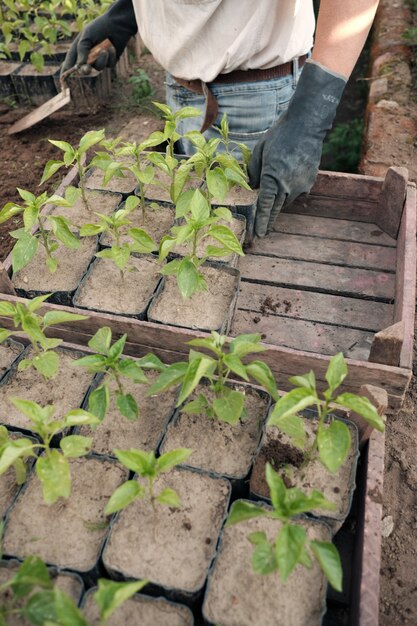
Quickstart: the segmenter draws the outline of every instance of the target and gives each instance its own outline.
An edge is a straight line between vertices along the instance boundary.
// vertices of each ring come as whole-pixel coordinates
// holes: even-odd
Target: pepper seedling
[[[31,429],[40,439],[42,443],[34,442],[28,438],[10,439],[4,443],[2,454],[0,458],[0,475],[6,472],[10,466],[14,466],[17,459],[24,459],[30,457],[36,457],[35,467],[37,475],[42,484],[44,500],[48,504],[53,504],[59,497],[68,498],[71,490],[71,479],[69,458],[76,458],[86,455],[91,447],[92,439],[81,435],[70,435],[60,438],[59,449],[50,447],[53,437],[67,428],[75,426],[98,424],[100,420],[94,415],[81,409],[73,409],[60,419],[52,419],[56,411],[53,405],[42,406],[31,401],[13,397],[9,399],[15,407],[32,422]],[[39,457],[35,452],[44,452]]]
[[[48,161],[45,167],[40,184],[42,184],[48,180],[58,171],[63,167],[69,168],[75,165],[79,176],[79,188],[81,191],[81,196],[85,209],[90,211],[85,185],[86,173],[95,166],[95,159],[93,158],[87,164],[87,152],[94,146],[98,144],[105,139],[105,131],[103,129],[98,131],[89,131],[82,136],[79,143],[76,147],[65,141],[61,141],[48,139],[50,143],[60,149],[63,153],[63,160],[52,160]]]
[[[34,354],[33,357],[21,359],[18,364],[18,370],[21,371],[33,366],[46,379],[53,378],[58,371],[59,363],[59,355],[53,350],[62,343],[61,339],[47,337],[45,333],[46,329],[57,324],[88,319],[87,316],[64,311],[52,310],[42,316],[36,313],[51,293],[36,297],[26,303],[13,303],[0,300],[0,315],[12,318],[15,330],[11,331],[0,327],[0,343],[12,336],[22,337],[29,340]]]
[[[148,381],[142,368],[161,370],[165,367],[157,357],[151,354],[136,360],[123,356],[123,351],[127,337],[126,333],[112,344],[112,330],[108,327],[101,327],[89,341],[88,345],[95,353],[76,360],[72,365],[86,368],[89,372],[106,375],[103,382],[90,394],[88,402],[89,411],[98,417],[102,422],[107,412],[110,399],[110,387],[108,379],[113,380],[116,384],[116,405],[120,413],[129,420],[136,420],[139,416],[139,408],[135,399],[130,393],[126,393],[123,387],[123,379],[128,379],[145,385]]]
[[[0,594],[2,598],[0,606],[0,623],[6,624],[8,616],[19,616],[32,624],[53,624],[57,626],[89,626],[82,610],[78,608],[75,602],[52,581],[49,571],[43,560],[36,556],[30,556],[25,559],[11,578],[0,586]],[[118,607],[142,589],[149,582],[145,580],[128,582],[117,582],[104,579],[98,579],[98,589],[93,595],[94,601],[98,608],[99,618],[98,626],[106,626],[110,617]]]
[[[384,428],[384,421],[368,398],[352,393],[346,392],[339,394],[335,393],[346,377],[348,372],[345,360],[341,352],[331,358],[325,376],[328,386],[321,397],[316,387],[316,380],[313,370],[305,375],[291,377],[289,380],[295,387],[278,400],[273,409],[268,422],[268,426],[276,426],[290,437],[294,445],[304,451],[304,465],[317,458],[331,473],[336,473],[344,462],[349,452],[351,441],[349,429],[344,422],[334,419],[330,411],[337,406],[353,411],[363,417],[366,422],[374,428],[382,432]],[[302,410],[314,406],[317,412],[317,423],[313,442],[308,446],[304,420],[297,414]]]
[[[50,272],[54,273],[58,267],[58,261],[53,255],[61,242],[68,249],[78,249],[81,241],[71,229],[72,223],[64,217],[47,214],[42,214],[41,209],[49,204],[64,207],[69,207],[73,206],[77,196],[77,190],[70,186],[66,191],[64,197],[56,195],[48,196],[46,192],[36,197],[32,192],[17,188],[18,193],[24,202],[20,205],[12,202],[6,204],[0,212],[0,224],[17,215],[23,215],[24,227],[10,232],[11,237],[18,239],[12,250],[12,266],[14,274],[24,268],[35,256],[39,249],[39,243],[44,248],[46,255],[46,264]]]
[[[224,218],[231,219],[231,212],[225,208],[219,208],[211,212],[209,203],[201,190],[197,189],[181,195],[177,205],[177,217],[181,217],[184,222],[180,225],[172,227],[171,234],[162,238],[159,248],[159,259],[162,263],[176,247],[188,242],[192,245],[190,253],[181,258],[171,260],[162,267],[161,272],[165,276],[175,275],[181,295],[185,299],[190,298],[194,293],[207,289],[207,283],[200,269],[208,257],[224,257],[233,253],[243,256],[243,250],[235,234],[226,226],[220,223]],[[220,246],[213,245],[209,240],[201,252],[198,247],[208,238],[213,239],[220,243]]]
[[[123,509],[137,499],[147,498],[151,506],[156,519],[156,503],[179,509],[181,503],[178,494],[172,488],[165,488],[157,495],[154,491],[154,483],[160,474],[167,472],[187,460],[193,451],[186,448],[179,448],[163,454],[156,459],[154,451],[148,452],[135,449],[125,450],[114,450],[115,455],[122,465],[134,472],[141,478],[146,480],[145,486],[135,479],[126,481],[114,491],[107,504],[105,510],[106,515],[114,513]]]
[[[166,366],[149,390],[148,395],[158,394],[175,385],[181,384],[177,407],[181,405],[193,392],[204,377],[208,382],[207,387],[200,385],[198,394],[196,398],[182,407],[183,412],[197,414],[204,414],[211,418],[216,418],[231,424],[236,424],[244,415],[245,394],[230,386],[230,378],[233,373],[248,382],[251,376],[276,400],[279,396],[276,386],[275,380],[269,367],[262,360],[253,360],[245,364],[242,359],[251,354],[262,352],[266,349],[260,344],[261,336],[257,334],[243,334],[233,339],[227,344],[227,338],[212,330],[211,337],[191,340],[187,343],[194,347],[198,347],[208,350],[213,356],[190,349],[188,362],[179,362]],[[215,396],[213,400],[205,390],[209,390]]]
[[[260,531],[251,533],[248,537],[249,541],[254,545],[252,564],[253,569],[256,573],[264,575],[279,571],[281,580],[285,582],[298,564],[311,568],[313,556],[316,560],[332,587],[338,591],[342,591],[342,581],[343,573],[339,554],[335,546],[329,542],[310,540],[304,527],[293,521],[295,517],[318,508],[335,509],[334,505],[326,499],[320,491],[313,490],[310,494],[306,494],[297,488],[286,488],[283,480],[268,462],[266,468],[266,479],[269,487],[272,506],[272,510],[247,501],[237,501],[233,503],[229,516],[226,522],[226,527],[243,521],[262,516],[282,521],[282,525],[273,542],[268,539],[266,533]]]
[[[144,229],[133,227],[127,229],[127,241],[121,239],[126,237],[123,232],[126,226],[128,227],[131,223],[129,216],[136,205],[136,197],[130,196],[126,201],[125,208],[115,211],[112,215],[108,216],[97,212],[95,214],[99,219],[97,223],[88,223],[83,225],[80,229],[80,237],[85,237],[96,236],[99,234],[105,233],[109,236],[113,243],[110,247],[107,247],[95,254],[95,257],[111,259],[120,271],[122,280],[124,275],[124,271],[128,265],[132,253],[146,254],[155,251],[157,246],[151,236]]]

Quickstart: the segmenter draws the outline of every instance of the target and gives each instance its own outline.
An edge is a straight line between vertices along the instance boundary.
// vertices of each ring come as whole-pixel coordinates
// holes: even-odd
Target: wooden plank
[[[3,263],[0,262],[0,293],[6,293],[12,295],[16,295],[15,289],[11,280],[8,272],[5,267]]]
[[[385,232],[392,237],[397,238],[404,206],[404,201],[406,196],[408,177],[408,170],[403,167],[390,167],[387,171],[384,181],[378,205],[378,210],[376,214],[376,224]]]
[[[344,173],[321,170],[318,174],[317,178],[310,192],[313,195],[325,195],[337,197],[354,198],[365,198],[376,202],[379,198],[383,183],[383,178],[357,174]]]
[[[404,320],[404,340],[400,360],[400,367],[412,368],[413,356],[414,327],[416,295],[416,185],[409,184],[407,190],[407,196],[398,238],[397,257],[396,289],[395,296],[394,322]]]
[[[359,360],[367,360],[373,336],[372,332],[366,332],[354,329],[276,316],[266,317],[260,317],[252,312],[238,310],[235,315],[230,334],[234,336],[243,333],[260,333],[265,343],[329,355],[341,352],[346,356]]]
[[[376,244],[383,246],[396,247],[396,240],[385,233],[375,224],[370,223],[339,219],[332,219],[323,217],[303,215],[280,213],[272,230],[278,232],[292,234],[306,235],[314,237],[326,237],[330,239],[363,243]]]
[[[400,364],[400,357],[404,339],[404,321],[402,320],[384,329],[375,334],[373,339],[368,361],[397,366]]]
[[[280,286],[291,285],[297,287],[307,288],[329,293],[377,299],[382,299],[389,301],[394,299],[395,291],[395,275],[390,273],[309,262],[251,255],[247,255],[239,260],[239,268],[241,272],[242,279],[268,284],[275,284]]]
[[[297,214],[315,216],[364,222],[375,223],[375,216],[377,208],[376,202],[365,199],[339,198],[335,197],[308,195],[310,196],[301,195],[293,203],[283,209],[283,213],[293,213]]]
[[[72,330],[92,336],[100,326],[109,325],[113,328],[113,335],[117,337],[126,332],[130,343],[138,346],[138,352],[157,351],[169,354],[179,360],[188,354],[189,348],[186,342],[196,337],[206,336],[205,333],[158,324],[107,314],[90,311],[88,320],[65,324],[65,334]],[[377,364],[351,359],[346,359],[349,373],[341,389],[358,393],[362,384],[372,384],[386,389],[389,396],[390,407],[394,410],[400,407],[411,377],[412,372],[408,369]],[[307,373],[311,369],[315,371],[319,388],[326,386],[325,373],[330,360],[329,356],[278,346],[266,345],[267,350],[262,354],[262,358],[271,368],[278,381],[279,386],[285,390],[291,388],[287,378],[294,375]],[[40,311],[41,315],[50,310],[62,310],[85,315],[85,310],[44,303]],[[2,300],[12,302],[25,302],[24,299],[9,295],[3,295]],[[10,328],[13,326],[10,318],[0,317],[0,325]],[[61,337],[60,326],[49,328],[51,336]]]
[[[337,240],[284,233],[274,232],[261,239],[255,239],[250,249],[250,255],[267,255],[282,258],[294,259],[369,269],[375,269],[382,271],[395,272],[396,260],[396,249],[375,245]]]
[[[385,303],[376,303],[372,301],[314,292],[246,282],[241,282],[237,308],[248,311],[259,312],[262,316],[273,315],[283,315],[293,318],[321,322],[354,328],[361,330],[376,332],[392,324],[394,305]]]

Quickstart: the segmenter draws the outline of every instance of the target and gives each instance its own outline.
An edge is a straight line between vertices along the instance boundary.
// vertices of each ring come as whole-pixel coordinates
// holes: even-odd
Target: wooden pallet
[[[399,410],[411,377],[414,327],[416,254],[416,188],[408,183],[404,168],[390,168],[385,179],[357,175],[321,172],[310,194],[297,200],[279,216],[272,234],[255,242],[240,263],[242,282],[232,332],[261,332],[268,349],[264,356],[277,378],[280,389],[289,389],[288,377],[314,369],[319,385],[324,384],[324,376],[330,357],[341,350],[347,358],[349,373],[343,388],[357,393],[364,384],[376,385],[387,391],[390,411]],[[152,350],[169,362],[183,358],[188,352],[187,341],[204,333],[91,311],[89,320],[49,329],[53,335],[83,345],[102,324],[111,326],[115,335],[128,334],[127,351],[137,356]],[[17,301],[11,279],[10,255],[0,269],[0,291],[4,300]],[[71,172],[62,183],[59,193],[75,179]],[[45,303],[44,310],[54,309],[59,306]],[[10,320],[0,318],[0,325],[10,324]]]

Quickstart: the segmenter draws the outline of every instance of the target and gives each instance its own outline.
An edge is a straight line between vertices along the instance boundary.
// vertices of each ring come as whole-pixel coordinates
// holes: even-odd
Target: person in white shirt
[[[107,12],[87,25],[77,37],[64,62],[62,72],[76,64],[84,64],[92,47],[107,38],[113,42],[115,53],[102,53],[94,65],[98,70],[115,64],[132,36],[139,30],[142,40],[155,58],[167,72],[167,103],[178,108],[183,104],[206,105],[199,122],[208,137],[216,132],[212,125],[219,124],[223,111],[227,113],[231,135],[248,144],[253,151],[248,168],[251,186],[259,189],[255,226],[255,233],[262,238],[270,229],[281,209],[302,193],[309,192],[317,175],[325,135],[331,127],[343,90],[366,40],[379,0],[321,0],[316,31],[312,0],[159,0],[117,0]]]

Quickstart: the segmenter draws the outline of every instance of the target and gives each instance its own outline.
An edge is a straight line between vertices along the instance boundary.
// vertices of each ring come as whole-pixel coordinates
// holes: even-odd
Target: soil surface
[[[20,187],[38,194],[45,190],[52,193],[62,179],[59,173],[42,186],[37,187],[47,160],[59,158],[60,152],[48,142],[48,138],[65,140],[75,144],[87,130],[106,128],[109,134],[115,135],[126,125],[134,132],[149,133],[152,128],[161,128],[161,121],[156,115],[150,99],[164,101],[164,72],[153,60],[150,55],[144,55],[137,65],[145,70],[150,78],[155,95],[138,106],[134,103],[131,87],[125,79],[119,79],[110,99],[98,112],[80,115],[70,105],[32,128],[12,137],[7,134],[8,127],[31,110],[18,108],[9,102],[0,102],[0,138],[2,149],[2,158],[0,182],[0,208],[10,201],[21,201],[15,188]],[[417,406],[417,380],[413,376],[403,409],[388,419],[387,426],[384,490],[384,523],[388,536],[383,540],[381,580],[380,626],[393,626],[412,625],[417,623],[417,472],[415,458],[415,417]],[[15,218],[11,223],[0,224],[0,260],[3,260],[13,245],[13,240],[8,233],[19,226],[19,219]],[[417,65],[414,61],[412,102],[417,103]],[[400,163],[393,152],[394,163],[409,167],[410,171],[415,170],[415,161],[405,162],[403,152]],[[417,358],[414,359],[414,373],[417,374]]]

